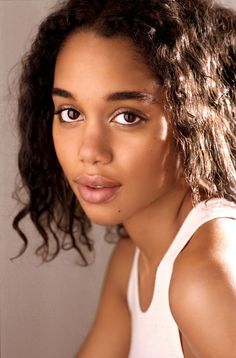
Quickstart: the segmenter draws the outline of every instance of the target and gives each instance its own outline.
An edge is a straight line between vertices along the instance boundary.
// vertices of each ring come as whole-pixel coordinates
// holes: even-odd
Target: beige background
[[[82,268],[75,264],[76,255],[72,253],[63,253],[53,263],[41,265],[32,253],[37,241],[37,236],[28,220],[24,226],[32,240],[27,254],[12,263],[8,258],[15,255],[21,243],[11,226],[11,222],[18,205],[11,197],[17,172],[16,157],[18,143],[14,120],[15,110],[15,99],[14,94],[17,71],[16,65],[27,48],[34,34],[41,19],[56,2],[56,0],[0,0],[0,133],[1,137],[0,146],[1,165],[0,178],[0,223],[1,227],[0,244],[1,257],[0,262],[1,322],[1,358],[72,358],[86,334],[94,316],[103,276],[108,259],[113,246],[104,242],[103,237],[104,232],[102,228],[95,226],[93,236],[96,240],[96,262],[88,268]],[[236,7],[235,0],[225,0],[224,3]],[[12,95],[8,94],[11,87]]]
[[[37,237],[29,221],[24,224],[29,237],[33,239],[28,253],[12,263],[8,258],[15,255],[20,246],[21,242],[11,227],[12,216],[16,211],[16,202],[11,197],[17,170],[16,166],[17,138],[14,121],[15,107],[14,92],[15,88],[14,83],[17,77],[17,68],[13,68],[27,48],[34,34],[41,19],[56,2],[55,0],[21,1],[0,1],[0,50],[1,62],[0,66],[1,140],[0,152],[1,156],[1,184],[0,188],[1,212],[1,258],[0,262],[1,268],[1,358],[72,358],[76,352],[88,329],[94,316],[105,267],[111,250],[113,246],[103,241],[103,230],[97,226],[93,235],[96,239],[97,255],[95,264],[85,269],[76,264],[76,255],[72,253],[65,253],[51,263],[41,265],[32,253]],[[13,94],[9,97],[8,86],[12,87]]]

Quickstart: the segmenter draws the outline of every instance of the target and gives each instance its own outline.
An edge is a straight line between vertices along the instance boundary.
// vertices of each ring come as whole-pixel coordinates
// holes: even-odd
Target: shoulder
[[[224,218],[213,220],[201,226],[193,236],[189,243],[181,253],[177,259],[174,266],[170,287],[170,307],[173,315],[182,333],[191,346],[194,353],[202,357],[221,357],[226,356],[230,358],[236,356],[236,266],[235,262],[236,252],[236,220]]]
[[[130,317],[127,304],[126,295],[126,288],[128,281],[129,273],[132,262],[133,253],[135,248],[132,242],[128,239],[121,239],[116,245],[110,259],[104,282],[96,317],[93,325],[87,338],[81,348],[78,358],[97,357],[127,357],[129,349],[131,328],[130,323]]]

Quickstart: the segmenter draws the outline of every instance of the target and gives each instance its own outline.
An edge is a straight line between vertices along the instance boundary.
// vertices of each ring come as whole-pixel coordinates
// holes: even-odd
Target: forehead
[[[104,57],[107,58],[113,55],[113,57],[120,57],[120,53],[125,54],[126,59],[139,63],[145,63],[145,59],[141,54],[139,50],[128,37],[115,36],[111,37],[105,37],[98,34],[91,30],[85,31],[80,31],[70,34],[66,39],[62,45],[58,55],[58,60],[68,52],[80,52],[80,56],[88,56],[86,57],[97,55],[98,59],[100,57],[99,54]]]
[[[124,85],[125,81],[129,87],[132,83],[144,83],[148,81],[155,81],[153,74],[147,65],[143,56],[138,51],[131,41],[127,38],[116,37],[108,38],[103,37],[92,32],[79,32],[71,35],[67,38],[58,55],[55,68],[55,81],[69,82],[77,78],[78,83],[86,80],[90,82],[100,80],[100,84],[105,84],[108,80],[111,82]]]

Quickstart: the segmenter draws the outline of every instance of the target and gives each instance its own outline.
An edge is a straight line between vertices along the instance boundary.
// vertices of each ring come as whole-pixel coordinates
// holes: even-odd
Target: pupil
[[[133,122],[134,118],[134,115],[131,113],[125,113],[125,116],[124,117],[127,122]]]
[[[68,113],[69,118],[72,119],[76,119],[77,118],[77,114],[76,111],[72,110],[69,110]]]

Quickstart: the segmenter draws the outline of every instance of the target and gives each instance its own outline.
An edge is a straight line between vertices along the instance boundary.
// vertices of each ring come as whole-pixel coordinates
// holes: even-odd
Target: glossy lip
[[[81,197],[85,202],[97,204],[107,202],[113,199],[114,195],[121,186],[121,184],[113,181],[105,177],[97,175],[85,175],[79,177],[75,179],[75,184],[76,182]]]

